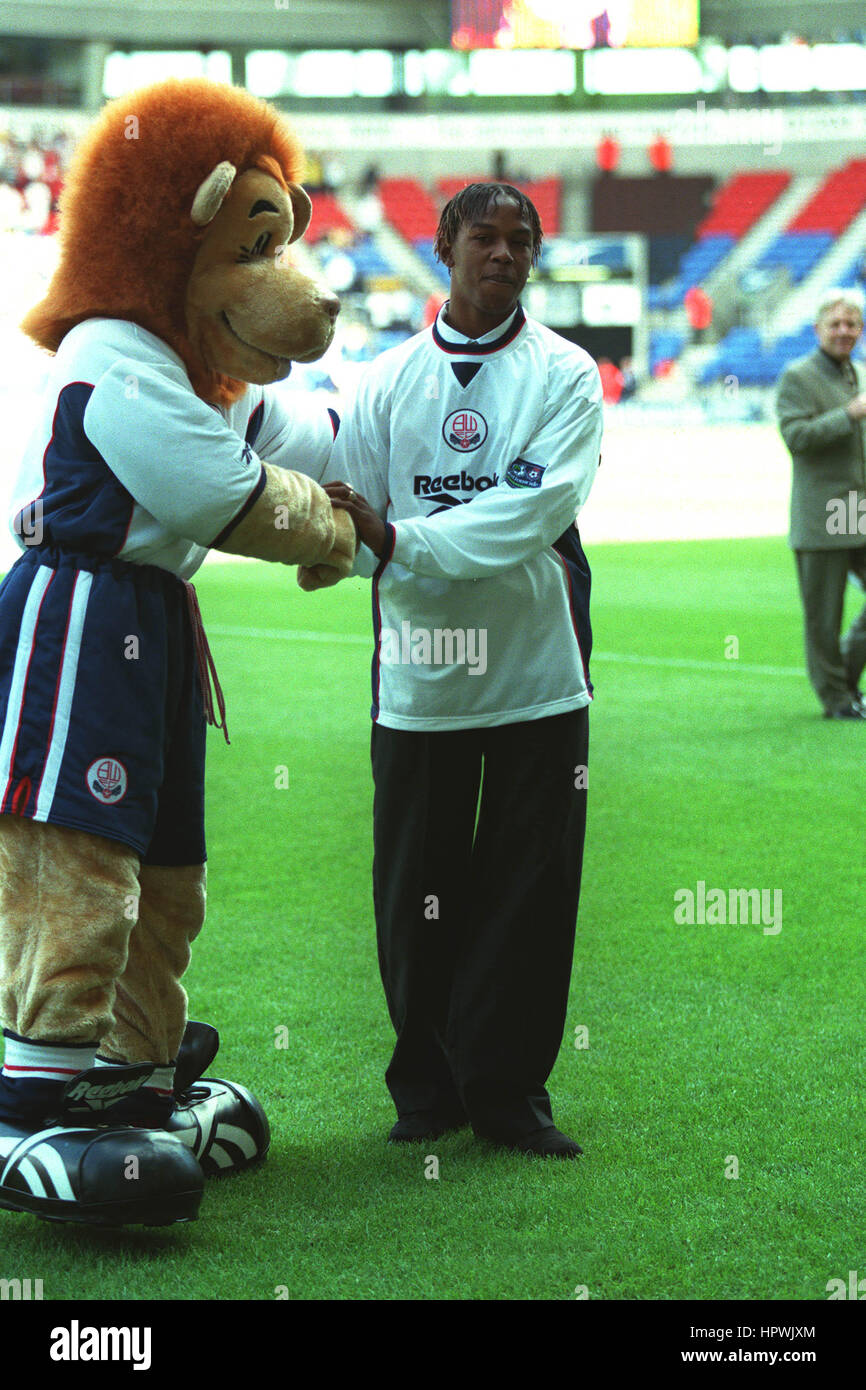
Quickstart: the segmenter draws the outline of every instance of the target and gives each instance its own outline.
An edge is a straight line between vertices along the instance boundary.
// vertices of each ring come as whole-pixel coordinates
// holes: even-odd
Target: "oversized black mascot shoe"
[[[64,1087],[56,1115],[37,1121],[0,1119],[0,1208],[30,1213],[42,1219],[110,1227],[129,1225],[161,1226],[196,1220],[204,1188],[203,1173],[192,1152],[177,1137],[159,1130],[137,1128],[113,1121],[100,1123],[121,1087],[134,1091],[153,1070],[149,1066],[124,1067],[106,1087],[105,1072],[95,1068],[79,1073]]]
[[[270,1127],[262,1106],[252,1093],[239,1084],[203,1075],[216,1056],[219,1046],[219,1035],[215,1028],[204,1023],[188,1022],[175,1065],[175,1108],[165,1127],[167,1132],[187,1145],[199,1163],[205,1176],[215,1176],[240,1171],[263,1160],[270,1146]]]

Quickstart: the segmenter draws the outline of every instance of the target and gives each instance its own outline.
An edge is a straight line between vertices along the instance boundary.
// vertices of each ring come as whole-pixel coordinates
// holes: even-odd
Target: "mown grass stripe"
[[[737,671],[742,673],[803,678],[803,668],[746,663],[738,660],[714,661],[599,651],[593,650],[592,662],[607,662],[708,672]],[[365,636],[348,633],[336,633],[308,630],[253,628],[208,623],[207,632],[215,636],[245,638],[253,640],[276,640],[369,646],[373,635]]]

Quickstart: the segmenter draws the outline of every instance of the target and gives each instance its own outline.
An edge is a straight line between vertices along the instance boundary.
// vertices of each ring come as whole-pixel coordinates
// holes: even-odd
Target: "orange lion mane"
[[[208,370],[196,357],[186,333],[185,297],[195,255],[208,229],[193,224],[190,214],[196,190],[219,162],[229,160],[240,174],[252,167],[265,169],[285,185],[299,181],[305,162],[297,138],[273,107],[242,90],[202,79],[171,80],[142,89],[108,104],[78,146],[68,172],[60,204],[60,261],[45,298],[28,313],[21,328],[41,346],[54,354],[69,329],[87,318],[106,317],[134,321],[169,344],[182,357],[197,395],[221,406],[240,398],[247,384]]]

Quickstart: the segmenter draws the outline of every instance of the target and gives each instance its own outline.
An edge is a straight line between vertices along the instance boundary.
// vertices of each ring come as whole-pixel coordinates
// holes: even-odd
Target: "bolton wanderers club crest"
[[[128,781],[125,767],[118,760],[108,757],[101,757],[92,763],[86,773],[87,786],[93,796],[102,803],[110,805],[118,803],[126,794]]]
[[[449,415],[444,422],[442,431],[445,442],[454,450],[461,453],[471,452],[481,447],[487,438],[488,430],[487,422],[478,410],[463,408]]]

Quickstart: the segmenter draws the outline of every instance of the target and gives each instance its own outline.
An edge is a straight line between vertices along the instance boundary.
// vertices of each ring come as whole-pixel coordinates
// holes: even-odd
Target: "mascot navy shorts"
[[[193,634],[183,581],[159,568],[33,547],[20,557],[0,587],[0,812],[90,832],[125,843],[150,864],[177,865],[203,863],[205,858],[204,815],[205,721]]]

